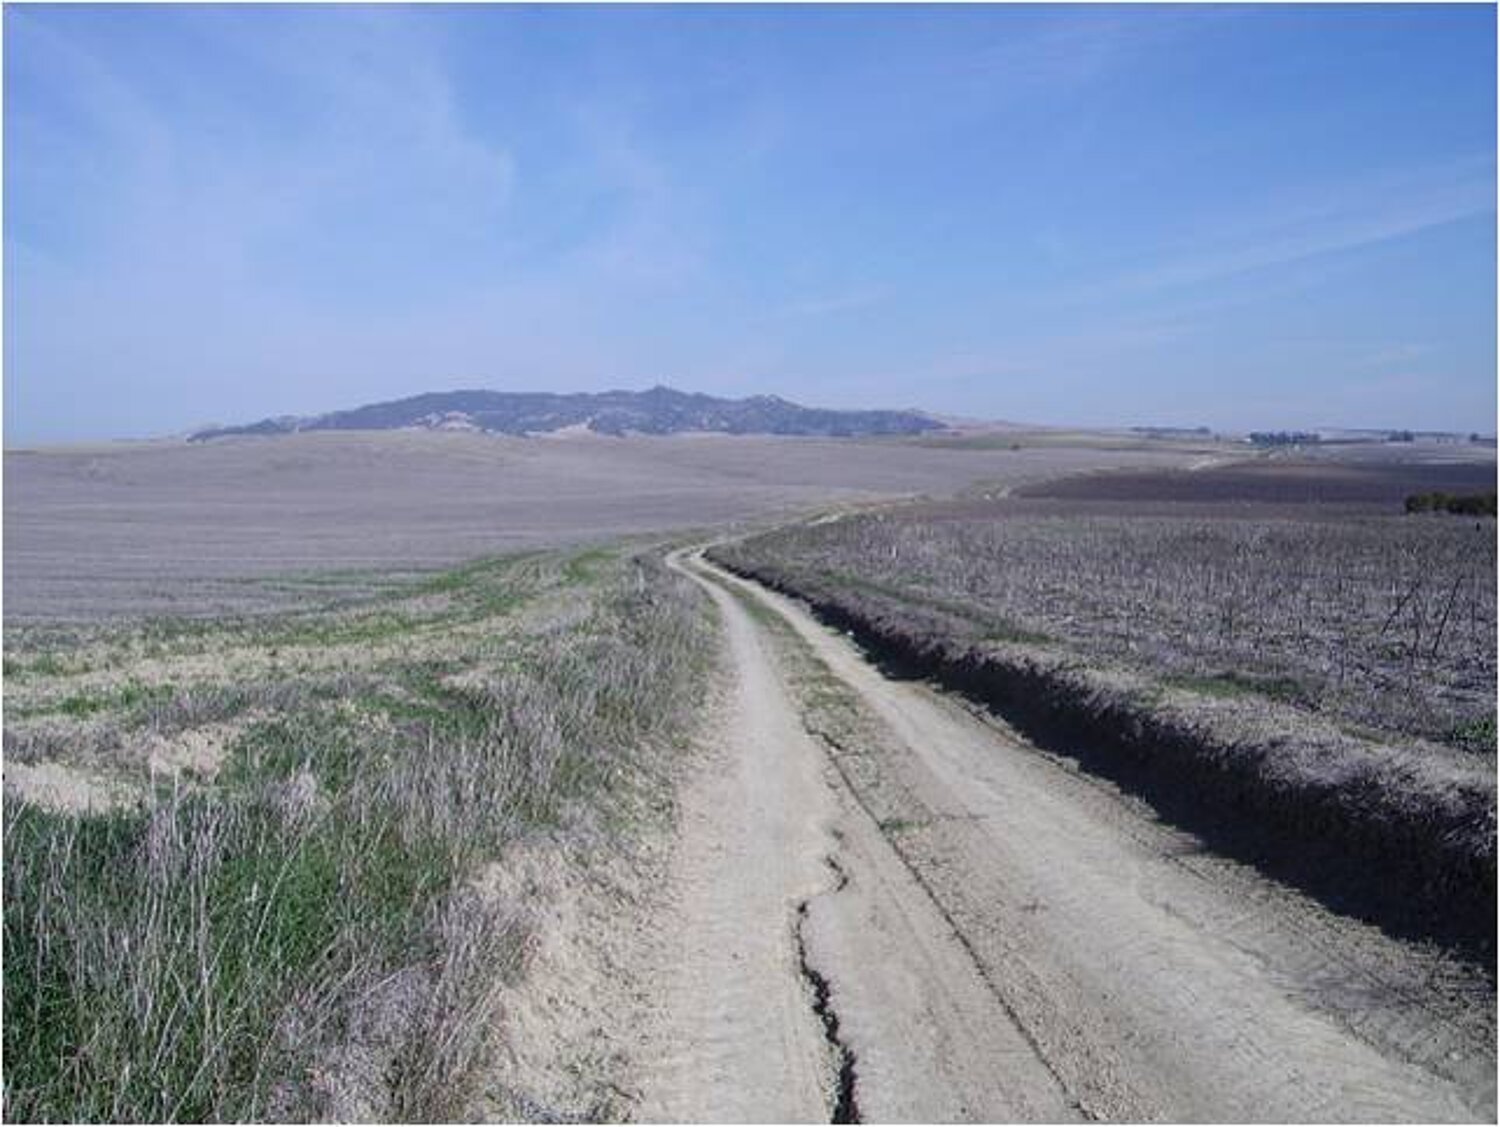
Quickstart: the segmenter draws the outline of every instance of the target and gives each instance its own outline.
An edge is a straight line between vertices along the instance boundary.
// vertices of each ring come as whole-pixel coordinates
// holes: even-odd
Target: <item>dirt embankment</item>
[[[1146,798],[1164,817],[1195,833],[1213,848],[1248,861],[1343,910],[1402,934],[1440,940],[1487,961],[1495,950],[1495,780],[1484,762],[1426,747],[1420,753],[1363,740],[1310,716],[1258,699],[1224,699],[1171,689],[1121,671],[1087,668],[1057,652],[1014,643],[963,640],[962,624],[934,608],[918,607],[871,590],[851,591],[819,577],[748,559],[742,552],[720,548],[708,553],[715,563],[808,603],[823,621],[849,632],[893,673],[933,678],[998,712],[1040,746],[1062,748],[1085,767]]]

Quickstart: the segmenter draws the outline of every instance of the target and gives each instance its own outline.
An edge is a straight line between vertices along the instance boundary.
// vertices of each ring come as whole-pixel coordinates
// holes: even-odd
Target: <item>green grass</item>
[[[1496,717],[1491,715],[1473,720],[1458,726],[1453,730],[1451,738],[1453,743],[1468,750],[1493,754],[1496,750],[1497,740]]]
[[[361,615],[352,619],[313,620],[300,623],[274,636],[274,644],[281,646],[323,646],[355,644],[389,640],[411,633],[421,622],[413,616],[396,611],[383,611]]]
[[[886,817],[877,823],[883,834],[894,834],[905,833],[923,828],[928,825],[927,821],[910,819],[902,817]]]
[[[103,712],[118,712],[139,711],[170,701],[176,689],[171,683],[148,685],[138,682],[131,682],[116,689],[96,693],[80,692],[70,694],[57,701],[55,711],[74,718],[85,718]]]
[[[595,579],[598,569],[615,555],[614,550],[607,548],[597,548],[576,554],[569,559],[564,567],[564,575],[570,583],[589,583]]]
[[[3,664],[3,672],[6,677],[49,677],[62,675],[71,672],[75,673],[87,671],[87,667],[67,666],[53,653],[41,653],[28,662],[6,657]]]
[[[1259,696],[1295,704],[1306,703],[1310,697],[1309,689],[1301,682],[1292,677],[1254,674],[1231,670],[1205,676],[1169,676],[1162,679],[1167,685],[1199,693],[1224,698]]]

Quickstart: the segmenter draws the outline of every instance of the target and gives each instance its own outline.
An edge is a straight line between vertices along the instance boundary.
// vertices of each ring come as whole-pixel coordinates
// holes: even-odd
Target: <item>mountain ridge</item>
[[[630,434],[660,435],[690,432],[848,437],[916,434],[947,429],[943,422],[916,410],[842,410],[806,407],[772,394],[728,399],[658,385],[644,391],[614,390],[594,393],[516,392],[477,389],[426,393],[312,416],[271,416],[249,424],[205,428],[188,435],[189,442],[236,436],[285,434],[323,430],[384,430],[397,429],[462,430],[515,435],[544,434],[581,426],[594,433],[615,436]]]

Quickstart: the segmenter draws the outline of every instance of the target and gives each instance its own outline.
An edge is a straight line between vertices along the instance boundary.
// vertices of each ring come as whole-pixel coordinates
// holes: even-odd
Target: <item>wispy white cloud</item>
[[[1355,357],[1350,360],[1348,365],[1352,370],[1387,369],[1395,367],[1409,367],[1439,352],[1437,344],[1406,342],[1389,345]]]
[[[586,285],[641,285],[651,289],[672,289],[698,277],[707,260],[698,233],[697,209],[690,188],[668,163],[655,154],[628,116],[599,100],[574,102],[570,115],[585,153],[591,179],[613,200],[609,221],[591,237],[562,257],[548,276]]]
[[[93,129],[83,143],[109,160],[101,174],[108,226],[91,245],[86,270],[97,271],[102,261],[135,278],[156,268],[175,276],[201,270],[221,281],[268,285],[289,248],[317,241],[328,225],[388,206],[401,215],[406,230],[370,231],[372,240],[469,239],[495,234],[515,176],[515,163],[507,148],[464,128],[436,46],[397,12],[341,8],[336,26],[316,10],[289,13],[188,8],[176,14],[176,31],[204,48],[202,56],[241,69],[247,85],[237,102],[222,92],[186,109],[168,103],[181,91],[157,82],[138,58],[132,71],[106,61],[94,45],[20,12],[30,66],[66,90],[62,96]],[[253,100],[264,89],[266,105]]]
[[[1188,32],[1201,30],[1207,21],[1218,18],[1212,10],[1200,9],[1160,13],[1148,21],[1135,12],[1084,7],[1076,10],[1061,9],[1049,14],[1047,20],[1025,34],[1007,36],[997,42],[976,47],[969,53],[950,60],[950,73],[987,75],[1010,82],[1033,86],[1077,86],[1092,82],[1137,60],[1142,53],[1168,47]]]
[[[1105,284],[1105,289],[1124,292],[1193,287],[1269,268],[1292,265],[1325,256],[1373,246],[1456,221],[1495,212],[1495,168],[1493,154],[1456,162],[1436,169],[1420,169],[1324,186],[1276,215],[1246,215],[1206,238],[1202,247],[1162,263],[1126,273]]]
[[[777,311],[777,316],[795,318],[815,318],[863,310],[882,303],[889,299],[889,292],[883,287],[861,287],[851,289],[807,296],[789,302]]]
[[[1186,35],[1226,18],[1226,11],[1190,6],[1181,10],[1157,10],[1147,19],[1137,12],[1084,5],[1030,10],[1024,21],[996,21],[993,30],[977,31],[970,43],[938,55],[915,53],[897,60],[881,59],[878,63],[886,80],[903,86],[915,84],[930,95],[956,86],[973,93],[982,89],[989,100],[1004,91],[1033,96],[1043,89],[1055,91],[1083,87],[1139,63],[1144,54],[1169,49]]]

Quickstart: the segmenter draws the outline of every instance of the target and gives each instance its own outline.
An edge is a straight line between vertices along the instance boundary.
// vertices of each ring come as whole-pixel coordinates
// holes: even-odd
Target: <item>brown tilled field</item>
[[[1384,447],[1355,447],[1318,456],[1271,457],[1191,468],[1138,468],[1077,476],[1026,485],[1012,491],[1018,499],[1070,502],[1107,502],[1156,507],[1164,504],[1210,506],[1232,505],[1244,509],[1281,509],[1284,516],[1321,517],[1333,508],[1343,512],[1400,513],[1406,495],[1438,491],[1455,494],[1495,491],[1496,485],[1495,451],[1484,448],[1426,446],[1410,452]]]
[[[5,622],[143,614],[202,614],[285,605],[312,590],[322,594],[364,590],[369,578],[350,573],[432,568],[479,556],[790,513],[810,506],[904,495],[947,495],[980,481],[1004,487],[1071,471],[1180,464],[1186,457],[1169,444],[1146,450],[1036,449],[935,449],[899,442],[723,437],[525,439],[415,432],[325,433],[198,444],[167,442],[10,451],[5,454]]]

